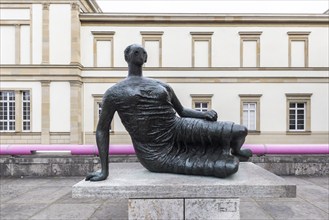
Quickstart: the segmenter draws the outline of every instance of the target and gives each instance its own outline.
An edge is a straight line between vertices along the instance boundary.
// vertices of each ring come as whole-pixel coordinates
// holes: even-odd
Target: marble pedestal
[[[128,206],[129,219],[239,219],[239,198],[244,197],[296,197],[296,185],[289,184],[283,179],[250,162],[245,163],[241,163],[237,173],[225,179],[221,179],[213,177],[191,176],[174,174],[158,173],[152,173],[145,169],[138,163],[110,163],[109,167],[110,173],[108,179],[104,181],[96,182],[82,181],[74,185],[72,189],[72,196],[75,198],[125,198],[129,199]]]

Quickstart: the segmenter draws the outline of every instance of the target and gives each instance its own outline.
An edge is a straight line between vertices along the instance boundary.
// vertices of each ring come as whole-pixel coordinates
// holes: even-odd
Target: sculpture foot
[[[237,156],[235,157],[239,157],[237,158],[242,162],[248,161],[249,159],[252,155],[252,151],[249,149],[240,149],[239,152],[236,152],[232,151],[232,155]]]
[[[101,181],[106,179],[108,175],[104,174],[106,173],[100,172],[95,172],[88,174],[85,179],[87,181]]]
[[[214,169],[214,175],[217,177],[223,178],[235,173],[238,171],[239,163],[238,157],[237,159],[236,157],[229,155],[231,156],[224,156],[218,160],[215,164]]]

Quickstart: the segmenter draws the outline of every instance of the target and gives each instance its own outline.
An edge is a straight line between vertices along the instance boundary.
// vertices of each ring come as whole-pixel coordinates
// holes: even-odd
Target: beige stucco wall
[[[76,113],[72,112],[71,114],[70,105],[70,86],[69,82],[52,82],[50,85],[50,132],[70,132],[70,115]]]
[[[309,67],[319,67],[328,66],[328,43],[325,39],[329,37],[327,29],[322,27],[249,27],[242,26],[240,27],[202,27],[198,26],[180,27],[162,27],[128,26],[116,27],[118,26],[107,26],[82,26],[81,31],[81,44],[82,64],[85,66],[93,66],[93,36],[91,31],[114,31],[114,67],[125,67],[126,63],[122,58],[125,47],[133,43],[142,43],[141,31],[163,31],[162,40],[162,67],[191,67],[192,42],[190,32],[213,32],[212,39],[212,67],[240,67],[240,31],[259,31],[263,33],[260,36],[260,67],[288,67],[288,32],[310,32],[309,37]]]
[[[40,4],[33,4],[32,7],[32,54],[32,63],[35,64],[41,64],[42,60],[42,5]]]
[[[71,8],[70,4],[50,4],[49,11],[49,58],[51,64],[69,64],[71,60]]]

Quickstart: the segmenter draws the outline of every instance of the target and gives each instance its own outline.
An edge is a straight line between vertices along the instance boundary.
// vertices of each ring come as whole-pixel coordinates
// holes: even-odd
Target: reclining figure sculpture
[[[210,176],[223,178],[238,172],[239,160],[247,161],[252,154],[249,149],[241,149],[248,131],[244,126],[229,122],[217,121],[217,113],[212,110],[204,112],[184,108],[169,85],[154,79],[142,77],[142,66],[147,60],[147,54],[144,48],[139,45],[133,44],[125,49],[124,55],[128,65],[128,77],[110,88],[104,94],[101,113],[96,132],[96,139],[101,162],[101,171],[88,174],[85,180],[98,181],[106,179],[109,173],[108,166],[109,136],[110,125],[115,112],[117,112],[123,124],[131,137],[136,154],[141,164],[150,171],[183,174]]]

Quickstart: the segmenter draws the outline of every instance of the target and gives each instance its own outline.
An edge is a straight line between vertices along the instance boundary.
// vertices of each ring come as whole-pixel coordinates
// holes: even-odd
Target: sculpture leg
[[[140,161],[145,168],[152,172],[158,172],[186,174],[190,175],[213,176],[221,178],[224,178],[233,174],[238,171],[239,161],[235,156],[229,155],[224,155],[220,153],[220,151],[214,152],[209,152],[203,155],[197,154],[192,154],[185,152],[178,154],[172,155],[169,153],[166,158],[159,158],[156,160],[145,161]]]
[[[214,167],[213,172],[214,170],[214,176],[222,178],[224,178],[233,174],[237,172],[238,170],[239,164],[239,160],[235,157],[231,155],[223,155],[216,161],[215,162]]]
[[[234,125],[233,130],[233,137],[231,141],[231,150],[233,155],[237,156],[240,160],[241,161],[247,161],[252,155],[252,154],[251,150],[247,149],[241,149],[241,148],[245,141],[246,135],[247,137],[248,132],[247,128],[241,125]]]

